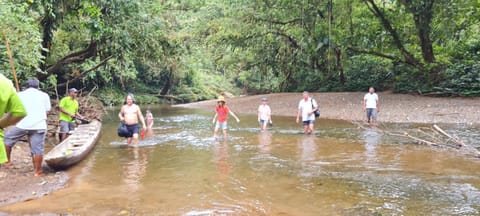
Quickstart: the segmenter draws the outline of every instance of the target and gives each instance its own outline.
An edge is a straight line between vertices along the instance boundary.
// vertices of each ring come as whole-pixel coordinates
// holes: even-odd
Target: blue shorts
[[[74,130],[75,128],[75,123],[73,122],[65,122],[67,121],[60,120],[60,133],[64,134],[65,133],[69,133],[69,132]]]
[[[267,120],[261,120],[259,121],[260,125],[262,125],[266,126],[268,122]]]
[[[30,145],[30,150],[31,154],[38,155],[43,155],[44,151],[44,146],[45,140],[46,130],[42,129],[38,130],[28,130],[22,129],[15,127],[13,127],[5,133],[4,140],[5,145],[9,147],[13,147],[16,143],[18,141],[23,137],[28,134]]]
[[[131,135],[126,137],[129,138],[135,136],[135,133],[138,137],[139,131],[139,126],[138,124],[134,124],[132,125],[126,125],[128,132],[129,130],[129,135]]]
[[[302,121],[303,125],[304,126],[313,125],[315,121],[316,120],[308,120],[306,121]]]
[[[220,127],[222,130],[226,130],[227,128],[227,124],[226,120],[225,122],[219,122],[217,121],[215,126],[215,130],[218,130]]]
[[[376,120],[377,114],[377,110],[374,108],[367,108],[366,111],[367,118],[368,120],[373,119],[371,120]]]

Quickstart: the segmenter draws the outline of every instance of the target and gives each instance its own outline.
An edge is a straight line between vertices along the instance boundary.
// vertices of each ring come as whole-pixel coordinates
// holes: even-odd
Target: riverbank
[[[51,169],[43,161],[42,168],[45,175],[40,177],[33,177],[34,171],[31,159],[29,145],[24,141],[18,141],[12,150],[11,158],[12,164],[10,167],[0,166],[0,206],[2,206],[17,202],[26,201],[47,195],[52,192],[65,187],[70,177],[65,171],[56,171]],[[81,114],[88,119],[101,119],[105,113],[104,108],[100,101],[93,97],[78,97],[80,106]],[[45,143],[45,154],[59,142],[57,136],[57,132],[59,123],[58,118],[57,101],[52,100],[52,109],[49,113],[47,122],[48,126],[47,139]]]
[[[378,122],[403,123],[423,123],[427,124],[440,123],[448,123],[472,125],[480,125],[480,98],[441,98],[402,94],[396,94],[389,92],[379,92],[380,110],[378,117]],[[361,104],[365,93],[355,92],[343,92],[341,93],[311,93],[311,95],[319,104],[321,111],[320,119],[337,119],[351,121],[359,121],[365,119]],[[227,98],[226,101],[228,106],[236,113],[251,114],[255,114],[262,97],[267,97],[273,116],[296,116],[298,103],[302,97],[302,93],[278,93],[272,94]],[[180,107],[195,108],[209,110],[213,110],[215,105],[215,100],[208,100],[194,103],[175,105]]]

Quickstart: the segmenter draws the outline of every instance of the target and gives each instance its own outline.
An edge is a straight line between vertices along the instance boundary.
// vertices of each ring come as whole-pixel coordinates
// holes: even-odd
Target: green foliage
[[[80,0],[53,1],[45,0],[22,3],[12,0],[4,0],[0,9],[0,24],[9,37],[18,74],[23,81],[30,76],[38,76],[50,94],[55,94],[56,84],[63,90],[67,81],[73,81],[68,85],[88,90],[96,88],[98,96],[107,104],[122,104],[125,92],[135,92],[139,103],[158,103],[158,93],[185,102],[216,98],[220,93],[251,94],[290,91],[365,91],[370,85],[382,90],[391,89],[397,92],[415,92],[435,94],[479,95],[477,82],[480,57],[480,17],[478,0],[406,1],[355,1],[343,0],[323,1],[287,0],[270,1],[258,0],[238,0],[234,1],[214,0],[206,1],[184,0],[180,1]],[[4,43],[0,47],[0,73],[11,74]],[[94,52],[61,62],[64,58],[80,52],[95,43]],[[47,68],[60,62],[62,66],[53,72]],[[432,46],[432,53],[427,50],[425,44]]]
[[[0,45],[0,73],[1,73],[11,78],[11,72],[5,40],[3,33],[4,31],[8,39],[9,44],[14,60],[15,68],[20,81],[25,80],[35,75],[39,71],[38,67],[40,62],[44,60],[41,55],[41,48],[40,44],[41,40],[41,36],[38,30],[39,27],[36,21],[38,14],[28,11],[29,5],[28,3],[19,3],[18,1],[8,0],[3,0],[0,9],[0,26],[2,30],[1,34],[2,42]]]
[[[445,71],[444,75],[446,79],[438,86],[433,89],[440,94],[458,96],[456,95],[467,96],[476,96],[480,95],[480,63],[476,62],[472,64],[463,62],[459,62],[448,67]]]
[[[125,101],[125,93],[120,90],[121,89],[109,88],[101,88],[96,95],[105,105],[119,105],[124,103]]]
[[[392,83],[393,75],[392,67],[390,63],[381,59],[376,57],[364,56],[354,56],[350,58],[349,67],[345,69],[345,72],[347,81],[342,90],[345,91],[367,91],[370,86],[372,86],[379,90],[383,90],[388,89],[390,83]]]
[[[432,87],[426,86],[425,80],[420,78],[422,76],[420,72],[414,68],[404,64],[398,64],[393,66],[393,71],[395,75],[393,89],[394,92],[403,93],[413,92],[418,93],[426,92]],[[416,77],[418,79],[412,79],[412,77]]]
[[[126,92],[121,90],[122,89],[114,88],[104,88],[99,90],[96,94],[97,97],[106,105],[119,105],[124,104],[127,93],[130,92],[134,93],[135,97],[135,103],[140,104],[153,104],[160,103],[161,101],[157,96],[148,94],[141,93],[137,94],[135,92],[131,91]]]

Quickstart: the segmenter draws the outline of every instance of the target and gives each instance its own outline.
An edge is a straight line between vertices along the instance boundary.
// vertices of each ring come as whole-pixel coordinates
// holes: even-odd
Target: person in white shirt
[[[271,109],[269,105],[267,103],[267,98],[264,97],[261,99],[262,103],[258,108],[258,121],[260,125],[260,128],[261,132],[265,131],[267,126],[267,124],[272,124],[271,115]]]
[[[30,151],[32,156],[32,160],[34,168],[34,176],[43,176],[41,165],[43,160],[44,146],[47,127],[47,113],[51,108],[50,98],[47,94],[39,90],[39,81],[36,79],[29,79],[26,84],[27,89],[18,93],[19,97],[23,104],[27,112],[27,116],[19,122],[14,127],[7,131],[4,137],[4,141],[8,159],[7,166],[11,165],[11,159],[10,157],[12,149],[16,142],[26,135],[28,136],[30,144]]]
[[[369,125],[371,126],[375,126],[377,121],[377,113],[380,112],[379,105],[379,100],[378,96],[375,92],[375,89],[371,86],[368,93],[364,95],[363,106],[363,111],[366,112],[367,123],[371,124]]]
[[[302,121],[304,132],[304,134],[312,134],[314,130],[315,115],[314,114],[315,111],[318,110],[318,106],[317,102],[313,99],[309,97],[309,93],[305,90],[303,93],[303,99],[299,102],[297,115],[296,120],[297,123],[299,123],[300,116],[302,117]]]

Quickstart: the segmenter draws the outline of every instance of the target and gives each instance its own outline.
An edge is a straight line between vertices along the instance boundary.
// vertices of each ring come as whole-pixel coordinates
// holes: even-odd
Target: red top
[[[226,105],[222,107],[218,106],[217,105],[216,109],[218,120],[218,122],[222,123],[227,121],[227,114],[229,113],[229,109]]]

